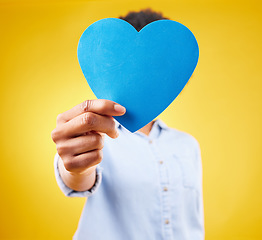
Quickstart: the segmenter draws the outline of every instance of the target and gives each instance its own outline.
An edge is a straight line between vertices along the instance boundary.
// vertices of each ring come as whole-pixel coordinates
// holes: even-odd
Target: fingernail
[[[125,107],[122,106],[118,104],[115,104],[114,107],[115,111],[116,111],[120,113],[124,113],[126,111]]]

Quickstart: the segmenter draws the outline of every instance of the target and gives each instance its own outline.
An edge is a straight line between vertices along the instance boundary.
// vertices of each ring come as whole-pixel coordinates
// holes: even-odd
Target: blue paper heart
[[[167,108],[178,95],[184,87],[193,73],[198,61],[199,51],[197,42],[191,31],[183,25],[177,22],[170,20],[161,20],[153,22],[147,25],[141,30],[138,33],[135,28],[124,20],[113,18],[107,18],[98,21],[89,26],[84,32],[79,40],[78,49],[78,59],[84,75],[90,87],[98,99],[112,100],[124,106],[127,110],[126,114],[120,117],[115,117],[119,122],[129,130],[133,132],[141,128],[151,121]]]

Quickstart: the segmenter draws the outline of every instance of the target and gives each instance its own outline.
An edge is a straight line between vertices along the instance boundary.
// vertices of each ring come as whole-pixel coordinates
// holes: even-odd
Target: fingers
[[[86,135],[83,135],[75,138],[71,138],[65,141],[60,141],[62,142],[57,143],[57,151],[60,157],[71,156],[76,156],[86,152],[96,150],[100,150],[102,149],[104,144],[104,140],[102,136],[98,133],[93,133],[91,132]]]
[[[60,139],[75,137],[83,134],[87,132],[93,131],[97,132],[106,133],[109,137],[114,138],[118,137],[118,132],[116,128],[115,123],[112,117],[99,115],[91,112],[87,112],[74,118],[71,120],[57,127],[52,133],[53,140],[56,142]]]
[[[94,150],[86,153],[81,154],[73,157],[64,157],[63,162],[66,169],[68,171],[76,173],[79,172],[79,173],[93,166],[98,164],[102,161],[103,155],[102,150]]]
[[[115,116],[119,116],[123,115],[126,111],[126,109],[122,106],[112,101],[108,100],[98,99],[94,99],[96,100],[87,100],[67,111],[63,113],[58,115],[57,120],[57,124],[64,123],[71,120],[76,117],[84,113],[89,112],[90,112],[102,115]]]

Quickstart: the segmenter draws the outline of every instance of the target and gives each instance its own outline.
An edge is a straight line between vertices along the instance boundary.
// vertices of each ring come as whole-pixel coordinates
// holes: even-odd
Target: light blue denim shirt
[[[55,174],[59,186],[66,196],[75,197],[88,197],[79,222],[78,228],[73,239],[80,240],[84,239],[91,240],[180,240],[204,240],[203,202],[202,193],[202,169],[200,151],[198,142],[189,134],[167,127],[162,121],[156,120],[148,137],[138,132],[132,134],[119,124],[119,136],[116,140],[106,137],[103,152],[104,157],[97,169],[97,181],[91,190],[83,192],[77,192],[67,187],[60,178],[57,166],[58,154],[55,158]]]

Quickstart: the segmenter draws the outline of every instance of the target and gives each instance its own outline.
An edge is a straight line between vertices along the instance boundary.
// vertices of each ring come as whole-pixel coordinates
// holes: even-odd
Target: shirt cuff
[[[96,192],[100,185],[102,180],[102,168],[98,165],[96,169],[96,179],[95,183],[91,189],[86,191],[76,191],[66,186],[61,177],[58,168],[58,161],[60,157],[56,152],[56,154],[54,160],[54,165],[55,177],[58,185],[61,190],[66,196],[71,197],[89,197],[93,195]]]

